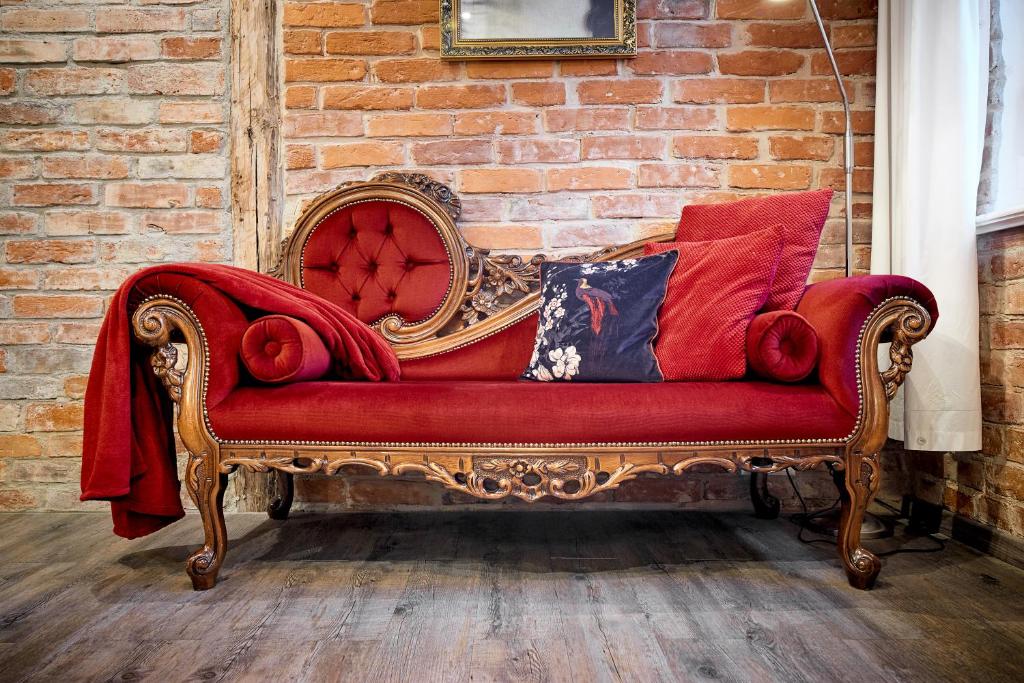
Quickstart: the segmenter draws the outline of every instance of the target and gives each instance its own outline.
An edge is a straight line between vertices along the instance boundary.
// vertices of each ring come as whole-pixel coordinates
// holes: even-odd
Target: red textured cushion
[[[219,438],[244,440],[301,441],[467,443],[588,443],[676,441],[843,439],[851,432],[855,421],[821,386],[748,381],[735,382],[617,383],[450,381],[404,381],[395,383],[351,382],[322,382],[237,388],[227,399],[209,410],[211,425]]]
[[[309,325],[297,319],[282,315],[270,315],[258,319],[249,326],[242,337],[240,354],[244,364],[254,378],[260,381],[270,383],[298,382],[318,379],[326,374],[331,364],[331,356],[323,341]]]
[[[804,317],[794,311],[773,311],[755,316],[748,329],[746,340],[747,360],[752,370],[761,377],[782,382],[795,382],[805,379],[815,368],[818,355],[818,340],[816,332]]]
[[[826,189],[807,192],[780,194],[768,197],[747,199],[728,203],[704,205],[687,205],[683,210],[676,236],[676,240],[689,242],[713,240],[744,235],[778,223],[783,226],[784,246],[770,295],[764,305],[764,310],[793,310],[801,298],[816,255],[821,232],[828,214],[833,190]]]
[[[768,296],[782,249],[780,225],[748,235],[706,242],[646,243],[644,249],[646,255],[674,249],[679,251],[679,259],[669,282],[667,294],[659,314],[659,334],[655,341],[655,352],[665,380],[720,380],[741,378],[746,372],[745,336],[750,321]]]
[[[376,200],[350,204],[330,214],[318,224],[307,239],[302,251],[302,286],[352,313],[365,323],[372,323],[389,314],[398,314],[408,323],[425,320],[440,306],[451,284],[451,263],[438,229],[426,216],[410,206],[396,201]]]

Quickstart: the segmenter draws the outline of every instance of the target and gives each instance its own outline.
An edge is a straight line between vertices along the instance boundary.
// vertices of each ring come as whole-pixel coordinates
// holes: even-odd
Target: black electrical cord
[[[797,538],[800,542],[807,544],[821,543],[834,546],[838,543],[830,539],[806,539],[802,536],[807,529],[807,523],[814,518],[819,517],[835,509],[841,501],[840,496],[829,506],[812,512],[808,511],[807,505],[789,469],[785,471],[790,484],[801,505],[802,511],[791,515],[790,520],[799,526]],[[935,543],[935,547],[927,548],[899,548],[886,552],[874,553],[879,557],[886,557],[899,554],[932,553],[939,552],[945,549],[945,540],[938,538],[933,534],[926,534],[925,536]],[[878,501],[881,505],[898,514],[899,511],[882,501]]]

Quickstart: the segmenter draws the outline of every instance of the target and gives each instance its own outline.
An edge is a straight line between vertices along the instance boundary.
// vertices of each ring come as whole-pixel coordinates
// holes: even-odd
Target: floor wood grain
[[[952,543],[940,553],[889,556],[874,592],[851,590],[832,547],[798,543],[794,526],[784,521],[762,521],[741,513],[475,511],[389,514],[301,515],[276,523],[259,514],[229,514],[230,551],[217,588],[203,593],[192,592],[182,562],[201,536],[199,520],[192,516],[148,538],[129,542],[111,536],[106,515],[86,513],[0,514],[0,681],[42,680],[429,681],[1017,681],[1024,680],[1024,571]],[[928,540],[902,537],[873,545],[880,550],[929,547]]]

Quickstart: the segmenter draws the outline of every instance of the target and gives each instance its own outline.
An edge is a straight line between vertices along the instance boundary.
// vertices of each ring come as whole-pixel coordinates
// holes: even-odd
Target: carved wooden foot
[[[287,519],[293,501],[294,493],[294,483],[292,474],[278,470],[275,470],[271,472],[275,487],[275,494],[267,508],[267,513],[270,519],[277,520],[283,520]]]
[[[223,497],[227,482],[227,475],[217,472],[215,465],[206,452],[198,455],[190,455],[187,471],[186,486],[193,500],[200,512],[204,528],[205,540],[203,547],[194,552],[186,561],[186,570],[192,581],[194,590],[207,590],[215,585],[218,573],[226,553],[227,539],[223,505]]]
[[[766,473],[760,472],[752,472],[750,479],[750,494],[756,517],[762,519],[776,519],[780,513],[781,504],[779,500],[769,493],[767,485],[768,477]]]
[[[840,524],[838,532],[838,550],[846,571],[850,585],[865,591],[873,587],[881,568],[881,560],[868,550],[861,546],[861,527],[866,510],[878,489],[880,472],[877,454],[870,456],[855,453],[848,456],[845,470],[836,472],[837,485],[841,482],[840,491],[842,502]]]

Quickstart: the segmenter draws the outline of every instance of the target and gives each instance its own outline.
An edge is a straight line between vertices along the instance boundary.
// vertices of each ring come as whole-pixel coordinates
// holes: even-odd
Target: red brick
[[[140,220],[140,225],[147,230],[157,230],[167,234],[205,234],[218,233],[225,228],[225,218],[222,213],[211,211],[164,211],[162,212],[148,212],[143,214]]]
[[[186,148],[186,139],[183,131],[164,129],[150,129],[125,131],[117,130],[102,130],[97,132],[97,149],[107,151],[121,151],[145,153],[168,152],[183,152]]]
[[[550,132],[613,130],[629,130],[629,110],[624,108],[582,108],[580,109],[560,109],[548,110],[544,112],[545,129]]]
[[[820,113],[820,121],[819,130],[824,133],[842,133],[845,129],[845,118],[842,111],[825,111]],[[874,111],[851,111],[851,118],[852,129],[855,134],[872,134],[874,130]]]
[[[39,504],[30,491],[26,491],[8,488],[0,489],[0,511],[10,512],[14,511],[29,510],[34,508]]]
[[[819,0],[819,9],[823,19],[840,20],[846,20],[867,19],[876,17],[878,12],[878,0]]]
[[[414,90],[410,88],[397,88],[390,86],[374,86],[343,85],[324,87],[323,109],[378,110],[393,110],[408,109],[412,107]]]
[[[122,71],[104,68],[63,68],[30,69],[25,73],[23,83],[27,93],[40,96],[87,95],[108,94],[120,92],[123,88],[125,79]]]
[[[220,38],[206,37],[172,37],[161,39],[161,51],[164,57],[171,59],[178,59],[201,60],[218,58],[221,54],[222,42]]]
[[[13,206],[40,206],[90,204],[96,203],[96,199],[93,186],[82,184],[59,184],[53,183],[41,184],[14,185]]]
[[[35,32],[58,33],[86,31],[90,30],[90,13],[85,10],[13,8],[6,8],[0,15],[0,27],[5,32]]]
[[[363,134],[363,124],[361,114],[354,112],[326,111],[311,113],[290,113],[285,116],[283,129],[285,138],[303,137],[358,136]]]
[[[129,169],[128,160],[122,157],[102,155],[83,155],[74,157],[63,157],[59,156],[45,157],[42,160],[43,176],[49,178],[119,179],[127,177]]]
[[[74,210],[72,211],[48,211],[45,216],[44,225],[45,232],[50,235],[124,234],[128,229],[127,218],[124,212],[84,210]]]
[[[102,314],[103,308],[103,299],[97,296],[77,295],[62,295],[50,296],[25,294],[13,296],[12,307],[15,317],[24,318],[95,318]]]
[[[329,28],[362,26],[365,22],[365,12],[363,6],[355,3],[301,3],[287,2],[284,8],[284,26],[291,26]]]
[[[39,441],[35,437],[25,434],[2,434],[0,437],[0,457],[6,458],[11,457],[38,457],[42,454]]]
[[[464,109],[483,108],[496,106],[506,103],[506,90],[504,85],[454,85],[448,86],[438,85],[436,86],[420,86],[416,92],[416,106],[425,109]]]
[[[498,141],[498,162],[504,164],[571,162],[579,161],[580,156],[579,141],[550,138]]]
[[[439,26],[423,26],[419,31],[421,47],[425,50],[434,51],[439,50],[440,46],[440,33]]]
[[[129,33],[175,31],[183,31],[186,27],[186,14],[184,9],[146,9],[127,7],[117,7],[115,8],[100,8],[96,10],[96,30],[101,33]]]
[[[185,206],[188,200],[188,189],[186,185],[177,183],[116,183],[105,186],[105,201],[108,206],[139,208],[173,208]]]
[[[600,159],[659,159],[664,155],[665,140],[661,137],[647,137],[632,135],[622,136],[585,137],[582,142],[582,158],[587,160]]]
[[[580,60],[566,60],[561,62],[559,66],[559,71],[562,76],[572,77],[583,76],[615,76],[618,72],[618,64],[617,60],[609,59],[582,59]]]
[[[39,403],[32,403],[25,408],[25,423],[27,432],[49,431],[72,431],[82,429],[83,409],[81,404]]]
[[[774,80],[769,83],[769,101],[774,102],[840,102],[840,93],[833,78],[826,79],[790,79]],[[851,102],[854,94],[853,83],[844,83]]]
[[[443,62],[437,59],[423,59],[411,58],[379,61],[374,64],[373,69],[374,74],[378,80],[384,83],[412,83],[436,81],[450,81],[458,78],[459,70],[457,63]]]
[[[441,141],[422,142],[412,145],[411,152],[413,161],[417,164],[428,165],[447,165],[492,163],[494,159],[492,146],[489,140],[445,140]]]
[[[637,16],[641,19],[702,19],[709,16],[709,0],[639,0],[637,4]]]
[[[347,167],[401,165],[404,161],[404,153],[401,143],[377,142],[358,142],[346,144],[325,146],[321,151],[322,167],[328,169]]]
[[[540,227],[518,224],[503,224],[499,223],[489,224],[474,223],[461,225],[460,230],[467,241],[476,246],[489,249],[538,249],[543,247],[543,241]]]
[[[156,60],[160,55],[160,48],[153,38],[109,36],[106,37],[95,37],[81,38],[74,41],[72,51],[73,59],[77,62],[84,62],[91,61],[117,63],[135,61]]]
[[[831,43],[835,49],[854,47],[867,47],[876,45],[876,26],[873,22],[868,24],[833,25],[831,29]]]
[[[215,101],[211,102],[192,101],[188,102],[160,102],[159,119],[161,123],[208,124],[220,123],[226,121],[224,104]]]
[[[843,169],[833,168],[821,169],[818,185],[823,188],[830,187],[837,191],[842,191],[845,184],[845,175]],[[853,191],[861,193],[871,193],[873,189],[873,173],[871,169],[861,168],[855,168],[853,175]]]
[[[662,195],[655,195],[648,193],[638,194],[597,195],[593,197],[592,204],[594,216],[598,218],[642,218],[663,217],[676,219],[680,214],[684,200],[678,194]]]
[[[718,187],[720,183],[717,170],[697,165],[675,164],[642,164],[639,169],[638,187]]]
[[[743,188],[759,188],[784,190],[805,189],[810,186],[811,170],[809,166],[800,166],[789,164],[780,165],[764,164],[734,164],[729,167],[729,186]]]
[[[669,47],[694,47],[715,48],[728,47],[732,41],[732,26],[726,23],[684,22],[656,22],[653,28],[654,45],[660,48]]]
[[[22,234],[26,234],[34,232],[36,227],[36,215],[25,213],[20,213],[2,212],[0,215],[0,235]]]
[[[50,341],[49,323],[31,323],[20,321],[0,321],[0,344],[5,345],[42,344]]]
[[[660,102],[662,97],[662,85],[660,81],[648,79],[598,80],[581,82],[577,87],[577,94],[581,104],[628,104]]]
[[[774,23],[756,23],[747,25],[748,44],[755,47],[806,48],[823,48],[823,41],[819,30],[815,22],[809,22],[796,24],[788,22],[776,22]]]
[[[215,187],[196,188],[196,198],[195,203],[198,208],[223,208],[223,198],[221,190]]]
[[[304,81],[321,82],[360,81],[366,74],[366,64],[363,60],[333,58],[327,59],[286,59],[285,64],[285,82]]]
[[[565,104],[566,98],[565,86],[561,83],[512,83],[512,103],[529,106],[548,106]]]
[[[286,30],[283,34],[283,42],[285,54],[316,55],[322,54],[323,50],[322,37],[320,31],[314,30]]]
[[[312,86],[290,86],[285,89],[285,105],[287,109],[307,109],[315,107],[317,96],[317,89]]]
[[[308,145],[287,145],[285,151],[285,166],[287,170],[291,170],[307,168],[313,168],[316,166],[314,146]]]
[[[814,126],[814,110],[808,107],[788,106],[743,106],[741,107],[729,107],[727,111],[727,129],[734,131],[759,130],[812,130]]]
[[[687,158],[734,159],[753,159],[758,157],[758,142],[756,138],[733,135],[722,136],[716,135],[710,135],[700,136],[689,135],[674,137],[672,147],[673,156]]]
[[[373,137],[441,136],[452,134],[453,126],[453,120],[451,114],[427,113],[412,113],[408,114],[382,114],[371,117],[367,123],[367,135]]]
[[[853,75],[866,75],[873,76],[876,71],[876,52],[874,48],[858,50],[839,50],[835,52],[835,58],[841,74],[846,76]],[[833,73],[830,63],[824,53],[814,54],[811,63],[811,73],[815,75],[832,75]]]
[[[30,269],[6,268],[0,267],[0,290],[27,289],[34,290],[39,288],[38,276],[39,274],[36,269]],[[12,244],[8,241],[8,245]]]
[[[224,142],[224,134],[218,131],[200,130],[192,130],[190,133],[190,151],[196,154],[217,152],[222,149]]]
[[[678,130],[682,129],[697,130],[708,130],[716,127],[718,122],[716,111],[712,108],[698,107],[638,107],[636,114],[636,128],[644,130]]]
[[[13,92],[15,86],[16,76],[16,72],[14,69],[6,68],[0,68],[0,95],[7,95]]]
[[[9,157],[7,158],[0,158],[0,178],[13,179],[22,179],[36,176],[34,159],[27,157]]]
[[[778,160],[810,159],[817,160],[827,160],[831,158],[834,146],[833,137],[806,135],[804,136],[773,136],[769,138],[769,150],[772,158]]]
[[[706,74],[712,71],[714,65],[710,54],[704,52],[671,50],[641,51],[636,58],[627,61],[627,68],[633,73],[641,75],[665,75]]]
[[[225,93],[225,70],[221,65],[215,64],[202,65],[196,64],[143,64],[129,66],[127,85],[129,92],[137,94],[160,95],[219,95]]]
[[[763,102],[765,95],[765,81],[760,79],[713,78],[711,79],[683,79],[674,82],[672,88],[672,97],[675,102],[684,103],[706,104],[717,103],[733,103],[750,104]]]
[[[20,130],[9,129],[0,131],[0,146],[7,151],[42,151],[83,150],[88,149],[88,134],[79,131],[45,130]]]
[[[55,122],[60,118],[61,110],[47,103],[37,103],[15,102],[8,103],[0,102],[0,124],[37,125]]]
[[[328,34],[326,40],[326,50],[328,54],[367,55],[384,55],[407,54],[415,52],[415,36],[412,32],[400,31],[373,31],[355,32],[349,31]]]
[[[719,71],[723,74],[730,74],[744,76],[770,76],[790,74],[798,71],[804,62],[804,57],[799,53],[791,51],[775,50],[749,50],[736,53],[720,53],[718,57]]]
[[[435,23],[439,22],[439,3],[434,0],[374,0],[370,10],[371,19],[372,23],[380,25],[395,24],[409,25]]]
[[[108,268],[99,269],[92,266],[82,267],[47,269],[44,274],[44,280],[43,287],[48,290],[76,290],[80,291],[91,290],[114,290],[128,277],[132,274],[133,269],[129,267],[116,269]]]
[[[498,168],[494,169],[472,169],[459,172],[459,188],[462,192],[471,193],[526,193],[539,192],[541,188],[541,179],[540,172],[532,169]]]
[[[507,61],[489,61],[467,62],[466,67],[466,74],[469,78],[492,79],[541,78],[549,78],[553,75],[554,62],[545,60],[511,60]]]
[[[718,18],[725,19],[799,19],[804,18],[808,11],[803,2],[774,2],[763,0],[719,0],[716,4],[716,14]]]
[[[514,135],[536,133],[538,113],[527,112],[489,111],[491,112],[466,112],[456,114],[454,133],[460,135]]]
[[[576,166],[569,168],[552,169],[547,172],[547,187],[548,191],[573,190],[591,190],[624,189],[632,187],[632,173],[629,169],[613,167],[590,167]]]

